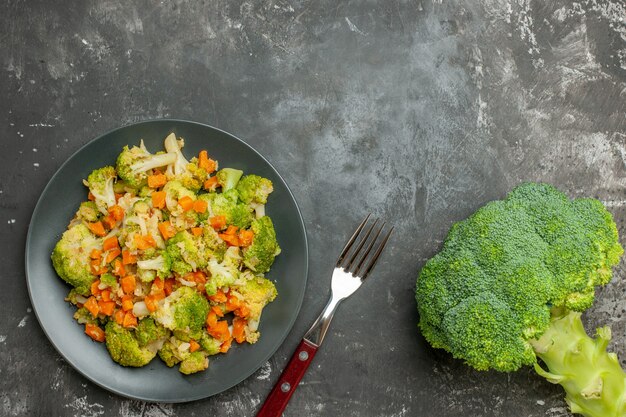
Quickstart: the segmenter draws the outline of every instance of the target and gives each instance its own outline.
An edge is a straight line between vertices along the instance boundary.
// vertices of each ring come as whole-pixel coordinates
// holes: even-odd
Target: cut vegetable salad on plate
[[[83,202],[53,250],[52,263],[58,275],[73,287],[66,300],[79,307],[73,317],[85,327],[85,333],[97,342],[104,342],[113,360],[123,366],[142,367],[158,356],[170,367],[179,364],[179,371],[188,375],[208,368],[208,356],[227,352],[233,343],[255,343],[260,336],[258,328],[263,308],[278,295],[274,284],[264,277],[280,252],[272,221],[265,213],[265,203],[273,189],[271,180],[230,168],[218,169],[218,164],[204,150],[188,161],[182,153],[184,141],[172,133],[164,140],[165,151],[152,154],[143,145],[123,148],[115,165],[96,169],[83,182],[89,188],[88,201]]]

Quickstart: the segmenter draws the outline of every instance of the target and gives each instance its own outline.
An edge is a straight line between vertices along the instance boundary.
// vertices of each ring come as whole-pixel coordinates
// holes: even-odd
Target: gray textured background
[[[564,0],[258,1],[69,1],[61,2],[8,0],[0,4],[0,286],[0,415],[93,416],[253,416],[300,338],[327,300],[330,264],[346,234],[367,210],[389,219],[398,227],[393,243],[372,278],[362,290],[339,309],[330,334],[284,415],[289,416],[568,416],[561,391],[527,369],[511,375],[475,372],[442,352],[430,350],[417,331],[413,286],[418,269],[438,248],[450,225],[525,179],[551,182],[572,196],[594,196],[603,200],[615,215],[623,235],[626,216],[626,8],[621,0]],[[61,163],[85,142],[112,128],[135,121],[159,117],[179,117],[208,123],[241,137],[262,152],[285,177],[300,204],[309,233],[311,266],[305,302],[293,331],[274,357],[248,380],[214,398],[183,405],[147,404],[114,396],[87,381],[65,363],[48,342],[31,311],[24,278],[23,251],[29,219],[40,191]],[[584,316],[589,328],[607,322],[614,330],[613,348],[626,360],[625,267],[618,267],[615,281],[599,292],[597,304]]]

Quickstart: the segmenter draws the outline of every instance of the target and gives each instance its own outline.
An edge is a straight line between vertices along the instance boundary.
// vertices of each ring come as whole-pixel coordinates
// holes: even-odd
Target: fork
[[[372,214],[368,214],[360,224],[345,245],[337,261],[332,274],[331,289],[331,296],[325,308],[302,339],[283,372],[258,413],[256,417],[277,417],[282,414],[295,390],[313,359],[324,339],[334,314],[340,302],[351,295],[356,291],[371,272],[389,239],[393,230],[392,226],[381,238],[385,223],[378,226],[379,218],[367,225]]]

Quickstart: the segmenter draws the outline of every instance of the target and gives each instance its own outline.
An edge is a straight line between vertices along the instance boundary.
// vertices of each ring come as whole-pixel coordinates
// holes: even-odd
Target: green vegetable
[[[223,168],[216,173],[217,180],[221,187],[223,192],[226,192],[236,187],[238,182],[243,175],[243,171],[231,168]]]
[[[208,202],[212,216],[225,216],[227,225],[233,225],[242,228],[248,228],[250,225],[253,219],[252,211],[250,207],[244,204],[239,201],[239,195],[236,190],[232,190],[222,193],[212,193],[202,194],[199,198]],[[201,220],[205,220],[208,216],[208,213],[200,218]]]
[[[273,263],[275,257],[279,254],[281,250],[277,242],[274,228],[271,220],[267,215],[253,221],[251,227],[254,234],[253,243],[249,247],[244,250],[244,264],[253,271],[260,273],[264,273],[268,271]]]
[[[91,201],[86,201],[81,203],[79,208],[76,214],[77,218],[89,222],[97,222],[102,215],[99,210],[95,202]]]
[[[250,319],[255,320],[259,320],[261,315],[262,309],[276,298],[277,292],[275,285],[268,279],[258,276],[254,276],[247,279],[243,285],[234,286],[235,291],[241,294],[250,310]]]
[[[168,367],[172,367],[177,364],[182,360],[176,355],[177,349],[168,339],[164,344],[158,352],[159,357],[163,360]]]
[[[151,154],[146,149],[142,141],[140,147],[134,146],[131,148],[125,146],[117,158],[116,169],[119,177],[123,179],[126,185],[138,190],[147,185],[148,172],[153,169],[166,166],[176,161],[176,154],[172,153]]]
[[[138,341],[131,330],[125,328],[113,321],[109,321],[105,328],[106,342],[106,346],[113,360],[123,366],[138,367],[146,365],[156,356],[156,352],[140,346]]]
[[[91,273],[90,261],[89,254],[93,249],[102,247],[101,239],[94,236],[84,224],[77,224],[63,233],[62,237],[55,246],[51,256],[53,266],[59,276],[66,282],[74,287],[79,294],[86,295],[90,295],[90,285],[96,280],[96,276]]]
[[[145,346],[151,343],[167,337],[169,336],[169,331],[164,327],[158,323],[156,323],[153,318],[147,317],[140,320],[135,331],[135,336],[140,346]]]
[[[159,305],[159,308],[151,314],[155,320],[166,328],[172,330],[181,330],[194,332],[203,328],[209,309],[208,301],[194,289],[187,287],[181,287],[164,299],[164,303]]]
[[[246,175],[239,181],[236,187],[240,200],[247,204],[253,203],[260,204],[265,204],[269,195],[273,190],[272,182],[268,179],[255,175]]]
[[[198,372],[202,371],[208,368],[208,359],[204,353],[200,351],[190,353],[190,355],[181,362],[179,369],[180,372],[187,375]]]
[[[554,187],[545,184],[525,183],[513,190],[505,200],[491,202],[465,220],[454,225],[450,231],[441,251],[425,264],[417,280],[416,297],[420,318],[419,326],[424,336],[433,347],[442,348],[479,370],[515,371],[524,365],[532,365],[551,382],[562,384],[572,411],[591,417],[623,416],[626,410],[623,399],[626,395],[625,376],[614,354],[605,352],[610,333],[605,329],[598,330],[599,338],[594,340],[587,336],[580,321],[580,313],[593,303],[595,286],[607,284],[612,276],[611,267],[618,263],[623,250],[619,243],[616,226],[610,214],[598,200],[578,199],[571,201]],[[538,358],[547,366],[548,371],[542,371]]]
[[[107,208],[116,203],[113,185],[117,175],[115,169],[111,166],[107,166],[93,171],[88,177],[85,183],[88,187],[91,193],[95,198],[95,204],[102,214],[107,214]]]

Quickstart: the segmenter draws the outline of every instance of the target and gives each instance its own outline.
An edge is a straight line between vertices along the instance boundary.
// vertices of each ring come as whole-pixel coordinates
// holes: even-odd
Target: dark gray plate
[[[29,292],[35,313],[44,331],[56,349],[73,367],[93,382],[115,393],[142,400],[165,402],[184,402],[208,397],[234,386],[255,372],[279,347],[289,332],[298,314],[304,295],[308,265],[307,241],[303,222],[295,200],[284,181],[268,161],[248,145],[232,135],[207,125],[182,120],[155,120],[135,124],[114,130],[88,143],[65,162],[46,186],[36,206],[31,221],[26,244],[26,273]],[[267,214],[273,219],[282,252],[267,277],[276,282],[279,297],[264,310],[260,326],[261,338],[255,345],[235,345],[227,354],[211,357],[208,371],[186,377],[175,368],[168,368],[157,358],[144,368],[125,368],[112,361],[104,345],[91,341],[83,332],[84,328],[72,319],[74,308],[63,300],[70,288],[56,274],[50,262],[51,251],[81,202],[86,198],[87,191],[81,182],[93,169],[114,164],[117,155],[123,146],[137,144],[142,137],[148,149],[153,152],[163,149],[163,138],[172,131],[185,139],[184,154],[189,158],[205,148],[224,167],[232,167],[272,179],[275,188],[266,207]]]

